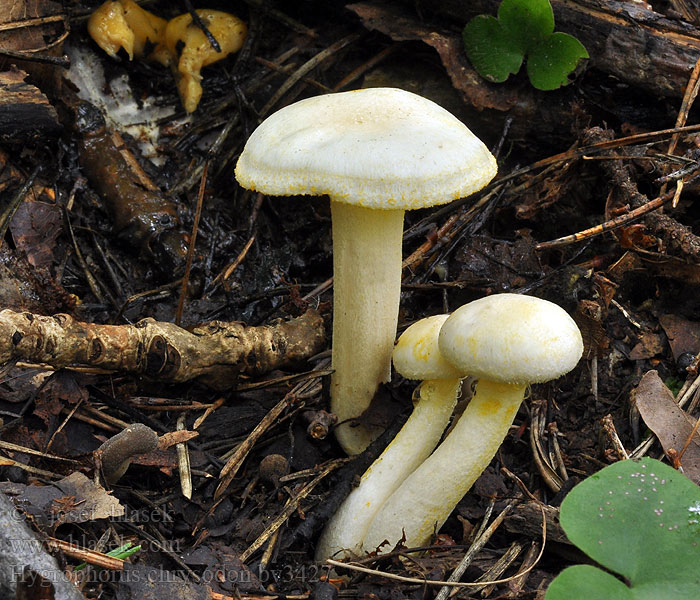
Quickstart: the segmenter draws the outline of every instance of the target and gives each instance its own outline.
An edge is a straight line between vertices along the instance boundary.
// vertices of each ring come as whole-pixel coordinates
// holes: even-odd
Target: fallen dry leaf
[[[494,86],[489,84],[476,72],[468,61],[464,52],[461,36],[457,33],[449,31],[439,31],[390,8],[370,3],[348,4],[346,8],[357,14],[367,29],[379,31],[389,36],[396,41],[420,40],[436,50],[455,88],[478,110],[489,108],[501,111],[507,111],[520,104],[530,104],[532,95],[532,90],[518,86]]]
[[[199,437],[199,432],[187,430],[181,430],[179,431],[169,432],[164,434],[159,437],[158,447],[163,450],[167,449],[179,443],[185,443],[192,439]]]
[[[57,523],[80,523],[92,521],[98,519],[120,517],[124,515],[124,508],[117,499],[110,495],[107,491],[80,472],[76,472],[50,485],[40,486],[26,486],[23,491],[16,497],[16,502],[25,512],[34,516],[36,522],[51,526]]]
[[[54,252],[56,241],[62,230],[62,215],[59,207],[45,202],[31,200],[27,199],[20,204],[11,222],[10,228],[16,247],[24,252],[30,264],[37,268],[48,269],[55,261]]]
[[[688,353],[696,355],[700,350],[700,323],[688,320],[673,314],[669,314],[660,316],[659,321],[667,336],[675,361],[681,354]]]
[[[645,374],[634,392],[635,403],[645,423],[658,438],[665,452],[674,451],[680,453],[692,432],[694,423],[688,416],[677,404],[673,395],[660,378],[657,371],[651,370]],[[700,484],[700,436],[696,432],[681,459],[684,474],[696,483]]]
[[[665,342],[666,338],[663,334],[644,331],[640,334],[639,341],[631,351],[629,356],[630,360],[638,360],[650,358],[662,353],[665,348]]]

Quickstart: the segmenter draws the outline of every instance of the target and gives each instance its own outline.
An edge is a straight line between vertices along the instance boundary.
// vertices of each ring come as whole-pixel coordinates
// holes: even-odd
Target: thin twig
[[[184,274],[182,279],[182,283],[179,300],[175,317],[175,324],[179,326],[181,322],[184,305],[187,295],[190,274],[194,258],[195,246],[197,237],[199,222],[201,215],[205,191],[206,187],[209,162],[205,161],[203,166],[197,200],[197,203],[187,255]]]
[[[271,109],[291,88],[295,84],[309,72],[325,60],[348,45],[360,39],[361,34],[354,33],[337,41],[333,44],[313,57],[296,70],[280,87],[260,111],[260,118],[266,116]]]
[[[498,577],[503,574],[508,567],[516,560],[525,545],[518,542],[513,542],[506,552],[488,570],[475,581],[486,580],[494,576]],[[488,597],[495,586],[492,584],[484,584],[483,588],[476,588],[470,593],[481,591],[482,597]],[[451,591],[453,596],[459,593],[456,589]]]
[[[520,502],[519,498],[510,501],[494,520],[475,541],[460,561],[447,580],[447,584],[459,581],[462,576],[475,557],[492,536],[510,511],[516,504]],[[437,594],[435,600],[447,600],[451,588],[446,585]],[[494,581],[482,583],[485,585],[494,584]]]
[[[51,549],[60,551],[67,555],[85,562],[102,567],[107,569],[121,571],[123,568],[124,560],[78,546],[57,538],[49,537],[46,541],[47,546]]]
[[[298,493],[287,501],[281,513],[270,523],[265,530],[239,557],[243,563],[268,540],[289,518],[299,508],[299,502],[310,494],[317,484],[331,472],[346,463],[345,459],[334,459],[325,464],[319,474],[301,488]]]
[[[190,0],[184,0],[186,8],[192,19],[192,21],[204,34],[210,45],[217,53],[221,53],[221,47],[200,16],[195,10]]]
[[[24,183],[15,194],[6,208],[0,216],[0,244],[2,244],[10,224],[14,216],[20,205],[31,188],[39,172],[40,168],[38,165],[27,178]]]
[[[619,228],[653,211],[658,209],[673,199],[676,192],[669,192],[631,211],[588,229],[549,241],[540,243],[535,246],[535,250],[542,250],[583,241],[587,239]]]

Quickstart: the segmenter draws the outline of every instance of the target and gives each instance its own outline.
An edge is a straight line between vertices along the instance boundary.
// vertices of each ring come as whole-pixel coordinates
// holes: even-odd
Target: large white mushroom
[[[414,395],[414,409],[406,423],[384,451],[362,476],[359,484],[348,496],[326,525],[316,547],[316,559],[321,562],[328,558],[347,557],[360,554],[363,540],[373,518],[379,509],[406,477],[428,457],[438,443],[448,423],[456,402],[462,376],[459,371],[443,358],[438,347],[438,337],[440,329],[449,315],[437,315],[422,319],[408,327],[399,338],[393,352],[393,361],[396,371],[408,379],[423,380]]]
[[[498,165],[486,147],[461,121],[432,101],[397,88],[373,88],[314,97],[289,105],[267,118],[251,135],[236,166],[236,178],[242,186],[270,195],[329,195],[331,200],[334,266],[334,311],[332,352],[331,409],[338,417],[337,438],[349,455],[359,453],[381,432],[355,420],[368,408],[379,384],[390,379],[390,359],[396,332],[401,278],[403,211],[441,204],[472,194],[488,183],[495,175]]]
[[[438,337],[441,355],[463,372],[478,378],[475,393],[456,425],[434,452],[401,484],[380,509],[370,525],[363,543],[364,550],[373,551],[386,540],[392,546],[401,539],[404,531],[407,546],[423,546],[442,525],[456,505],[491,461],[508,432],[529,384],[555,379],[572,370],[580,359],[583,349],[581,334],[575,322],[561,307],[542,299],[514,294],[501,294],[480,299],[460,307],[445,322]]]

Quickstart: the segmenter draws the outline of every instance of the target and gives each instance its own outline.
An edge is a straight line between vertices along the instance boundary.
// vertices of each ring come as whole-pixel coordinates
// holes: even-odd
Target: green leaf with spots
[[[597,568],[589,565],[575,565],[564,570],[551,582],[546,594],[546,600],[564,599],[569,600],[582,599],[632,600],[634,597],[629,587],[612,575]]]
[[[677,471],[659,461],[646,458],[639,461],[627,460],[608,466],[575,487],[564,500],[561,507],[560,522],[570,541],[607,570],[622,577],[624,581],[596,567],[579,566],[567,568],[551,583],[545,600],[572,600],[594,598],[617,600],[684,600],[700,597],[700,487]]]
[[[467,56],[478,73],[490,81],[501,83],[520,70],[523,60],[527,57],[527,72],[533,86],[542,90],[553,90],[570,83],[569,76],[583,59],[588,58],[587,49],[575,38],[567,34],[554,32],[554,16],[549,0],[503,0],[498,9],[498,18],[487,15],[478,15],[465,26],[462,35]]]
[[[580,60],[588,58],[588,54],[584,46],[574,37],[564,33],[555,32],[530,51],[527,62],[527,71],[531,82],[534,87],[541,90],[553,90],[570,83],[569,76],[576,68]]]

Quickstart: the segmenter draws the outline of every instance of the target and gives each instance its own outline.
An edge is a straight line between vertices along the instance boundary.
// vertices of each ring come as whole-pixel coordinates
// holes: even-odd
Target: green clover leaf
[[[527,72],[533,87],[542,90],[553,90],[570,83],[568,76],[574,71],[580,61],[589,56],[584,46],[574,36],[554,31],[554,16],[549,0],[503,0],[498,9],[498,18],[486,15],[479,15],[470,21],[463,30],[463,38],[466,54],[476,70],[485,78],[494,82],[502,82],[520,70],[523,61],[527,56]]]
[[[502,26],[499,20],[494,17],[480,14],[468,23],[463,32],[463,40],[470,60],[478,72],[485,78],[493,82],[499,83],[505,81],[510,75],[519,72],[525,54],[518,47],[513,44],[509,35]],[[489,40],[488,44],[483,43],[482,40]]]
[[[498,19],[513,42],[526,54],[554,32],[554,16],[549,0],[503,0],[498,9]]]
[[[530,81],[535,88],[542,90],[553,90],[570,83],[568,77],[570,73],[574,71],[578,64],[580,59],[588,57],[585,47],[574,37],[566,33],[556,32],[545,39],[529,52],[527,63],[527,70]]]

